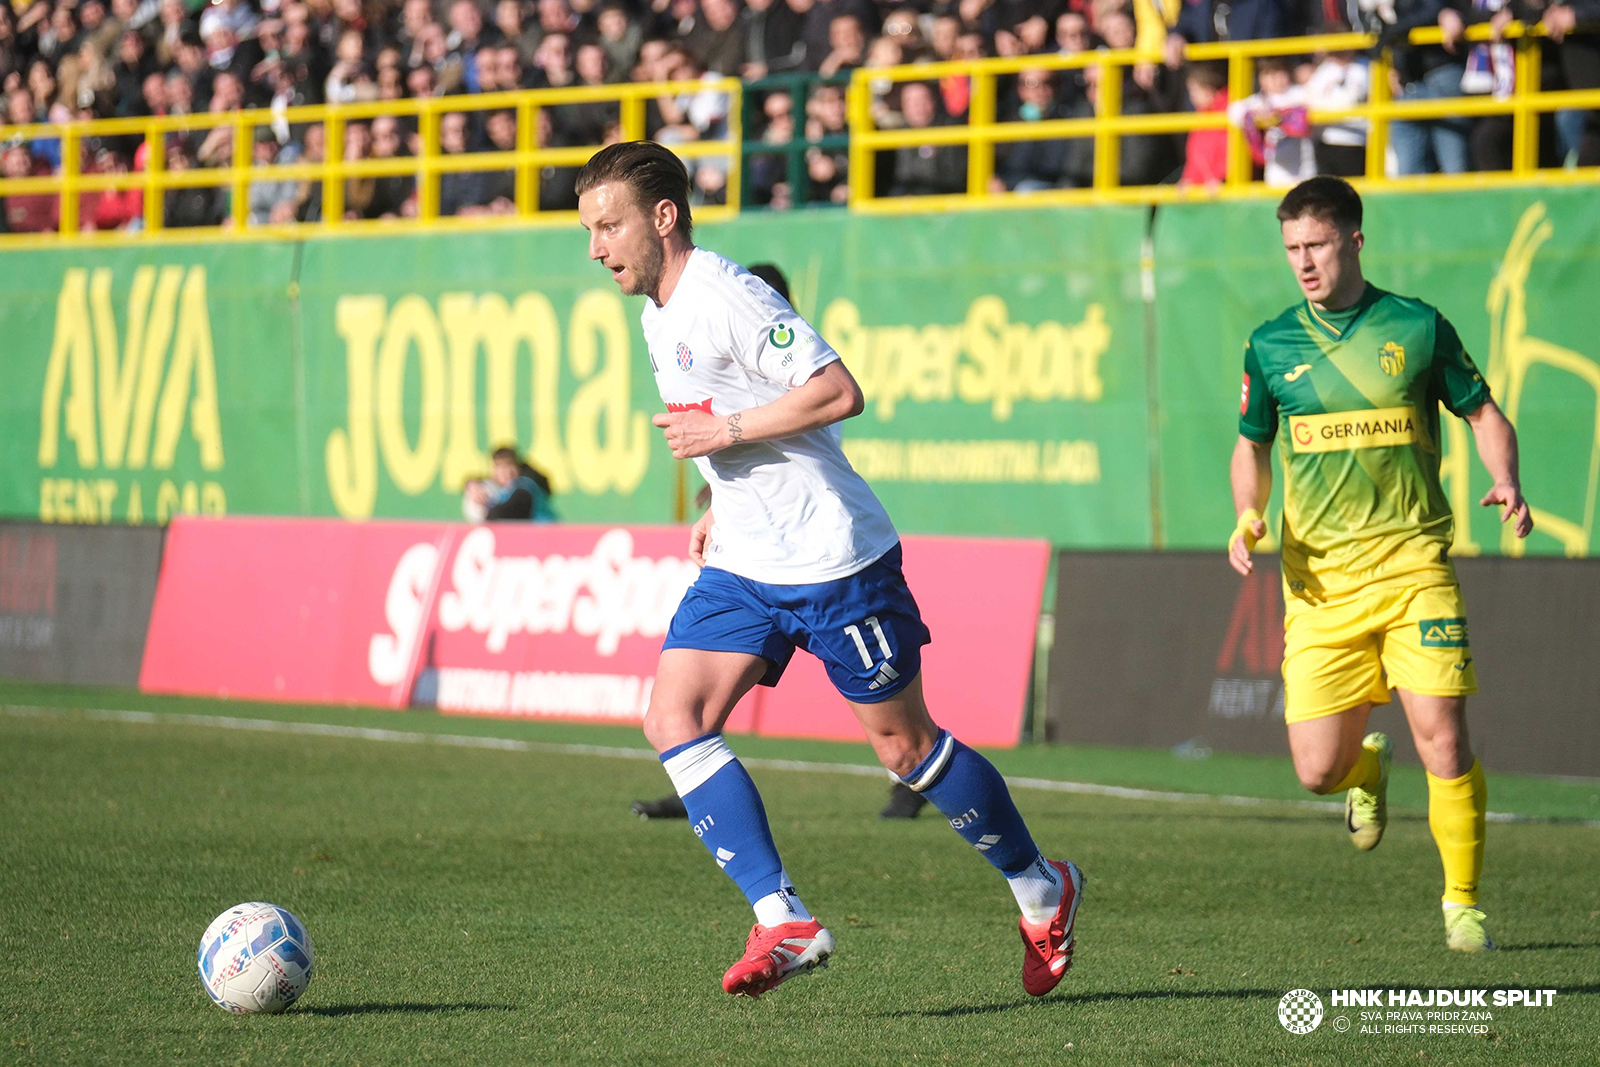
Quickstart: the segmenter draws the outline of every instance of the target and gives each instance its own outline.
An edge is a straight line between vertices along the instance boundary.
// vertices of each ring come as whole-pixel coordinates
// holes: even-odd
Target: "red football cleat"
[[[736,996],[759,997],[788,979],[826,966],[835,946],[834,937],[817,920],[786,923],[771,927],[756,924],[750,932],[744,956],[725,972],[722,982],[725,991]]]
[[[1049,861],[1064,878],[1063,897],[1055,915],[1048,923],[1033,925],[1024,920],[1018,921],[1025,948],[1023,968],[1023,984],[1027,994],[1041,996],[1053,990],[1073,964],[1075,916],[1083,895],[1084,878],[1077,866],[1069,861]]]

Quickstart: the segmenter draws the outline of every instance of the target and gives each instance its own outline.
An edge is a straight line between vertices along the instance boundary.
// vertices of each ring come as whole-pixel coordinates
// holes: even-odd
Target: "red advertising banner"
[[[139,683],[148,691],[293,701],[434,706],[446,713],[638,723],[647,708],[661,641],[681,597],[697,575],[681,528],[379,522],[354,524],[320,520],[178,518],[170,529]],[[1013,746],[1020,735],[1049,550],[1044,541],[906,537],[904,568],[935,641],[924,653],[924,689],[936,719],[973,744]],[[727,729],[764,735],[856,739],[860,729],[815,659],[796,655],[778,689],[758,689],[738,707]]]

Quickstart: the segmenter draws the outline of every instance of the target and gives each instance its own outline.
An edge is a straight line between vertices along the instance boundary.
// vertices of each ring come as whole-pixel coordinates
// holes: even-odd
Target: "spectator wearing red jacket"
[[[4,197],[3,219],[7,233],[38,233],[56,231],[59,227],[59,196],[54,193],[15,194]],[[50,174],[49,168],[36,163],[27,145],[18,143],[6,148],[0,162],[0,173],[9,180]]]
[[[80,227],[86,231],[123,230],[136,219],[143,218],[143,193],[138,188],[83,193],[80,203]],[[120,153],[107,149],[102,149],[97,152],[89,173],[102,174],[128,174],[127,161]]]
[[[1186,144],[1186,160],[1182,176],[1183,184],[1213,187],[1225,181],[1227,164],[1228,129],[1224,126],[1210,129],[1196,129],[1189,132]],[[1195,63],[1186,70],[1186,84],[1193,110],[1198,113],[1226,112],[1228,105],[1226,69],[1215,63]]]

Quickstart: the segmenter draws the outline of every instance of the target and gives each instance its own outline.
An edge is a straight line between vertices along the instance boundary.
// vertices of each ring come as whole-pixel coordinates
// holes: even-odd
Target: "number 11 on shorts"
[[[875,665],[859,627],[853,624],[844,627],[844,632],[850,636],[855,644],[866,668],[871,670]],[[864,619],[864,624],[872,630],[886,663],[892,658],[893,654],[886,637],[877,617],[871,616]]]

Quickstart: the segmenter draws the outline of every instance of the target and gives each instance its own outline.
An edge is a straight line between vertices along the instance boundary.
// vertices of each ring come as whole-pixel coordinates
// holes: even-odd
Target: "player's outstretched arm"
[[[663,429],[673,456],[680,459],[702,456],[735,444],[773,439],[823,427],[859,414],[865,406],[861,389],[843,363],[837,360],[823,366],[804,383],[769,403],[724,416],[713,415],[699,409],[654,415],[653,424]]]
[[[1515,530],[1518,538],[1526,538],[1533,528],[1531,510],[1520,489],[1518,445],[1515,430],[1496,403],[1491,399],[1464,417],[1472,429],[1479,456],[1494,480],[1494,485],[1480,502],[1483,506],[1502,505],[1502,523],[1515,519]]]
[[[1230,465],[1230,478],[1235,509],[1238,519],[1236,527],[1229,539],[1229,563],[1240,575],[1249,575],[1253,569],[1252,549],[1267,530],[1261,516],[1270,497],[1271,487],[1270,444],[1258,442],[1241,435],[1237,441]]]

